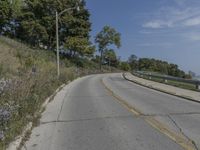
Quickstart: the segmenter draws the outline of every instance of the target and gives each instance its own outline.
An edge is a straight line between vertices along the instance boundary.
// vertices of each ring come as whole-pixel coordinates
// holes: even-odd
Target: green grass
[[[198,91],[196,88],[197,87],[193,84],[186,83],[175,81],[170,81],[169,79],[168,84],[178,87],[191,90]]]
[[[11,141],[13,141],[16,136],[20,134],[28,122],[33,121],[38,117],[34,115],[39,111],[41,106],[45,99],[53,93],[60,85],[76,78],[77,76],[74,65],[70,65],[70,67],[66,67],[64,62],[65,61],[61,60],[61,74],[59,79],[57,78],[56,65],[56,58],[54,52],[44,50],[32,49],[25,45],[10,39],[0,37],[0,79],[4,79],[6,81],[10,80],[11,82],[10,87],[5,90],[0,95],[0,109],[5,110],[11,113],[9,120],[3,121],[1,119],[0,128],[0,132],[4,132],[4,139],[0,140],[0,150],[6,148]]]
[[[167,82],[166,82],[162,79],[154,77],[151,78],[151,79],[147,76],[143,76],[144,79],[146,79],[154,81],[161,83],[168,84],[166,85],[171,85],[177,87],[189,90],[198,91],[196,88],[197,87],[193,84],[181,82],[172,80],[167,80]]]
[[[10,86],[6,89],[0,95],[0,109],[5,110],[11,113],[8,120],[4,121],[0,120],[0,134],[3,130],[4,135],[4,139],[0,139],[0,150],[4,150],[8,145],[11,142],[15,139],[15,137],[22,133],[23,129],[27,124],[29,122],[37,122],[38,117],[38,113],[40,109],[42,104],[46,98],[53,94],[56,89],[62,84],[75,79],[75,78],[89,74],[107,72],[111,69],[107,66],[103,66],[103,71],[98,70],[100,65],[86,58],[82,58],[66,59],[61,56],[60,65],[60,77],[58,80],[57,75],[56,56],[54,52],[46,50],[37,49],[33,49],[22,43],[4,37],[0,37],[0,80],[11,81]],[[115,68],[111,67],[112,71],[116,72],[120,71]]]

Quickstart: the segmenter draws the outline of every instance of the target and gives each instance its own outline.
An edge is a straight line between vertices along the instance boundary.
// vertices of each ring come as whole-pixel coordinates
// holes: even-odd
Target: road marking
[[[184,149],[187,150],[196,150],[195,145],[194,147],[193,141],[189,140],[182,134],[174,133],[176,132],[172,131],[165,125],[154,118],[149,116],[150,117],[145,117],[144,120],[150,125],[161,133],[165,135],[178,144]],[[102,78],[101,81],[101,82],[107,90],[110,95],[116,99],[114,100],[116,100],[125,107],[128,111],[133,113],[134,115],[138,116],[143,115],[140,111],[133,106],[132,106],[128,103],[122,98],[118,95],[114,93],[114,91],[109,88],[104,82]]]

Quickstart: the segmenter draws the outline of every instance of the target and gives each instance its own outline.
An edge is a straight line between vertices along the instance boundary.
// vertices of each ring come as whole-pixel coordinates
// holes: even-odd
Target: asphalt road
[[[77,80],[61,91],[54,101],[51,102],[42,116],[41,121],[39,126],[33,129],[30,139],[27,141],[22,149],[35,150],[172,150],[195,149],[200,148],[200,104],[172,96],[149,89],[124,80],[121,74],[108,74],[104,75],[92,75]]]

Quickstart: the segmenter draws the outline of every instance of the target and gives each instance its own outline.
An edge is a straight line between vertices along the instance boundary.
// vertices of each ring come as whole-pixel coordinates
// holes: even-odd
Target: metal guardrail
[[[174,77],[165,75],[153,75],[155,74],[144,72],[146,73],[142,72],[132,72],[132,74],[140,77],[145,76],[151,78],[149,79],[154,78],[156,78],[164,80],[166,83],[168,79],[169,80],[176,81],[180,82],[192,84],[196,86],[196,89],[200,89],[200,81],[196,80],[186,79]]]

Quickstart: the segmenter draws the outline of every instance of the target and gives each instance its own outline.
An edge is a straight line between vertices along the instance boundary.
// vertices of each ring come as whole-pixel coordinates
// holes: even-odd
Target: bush
[[[131,69],[130,65],[126,62],[121,62],[120,65],[120,69],[126,71],[130,71]]]

